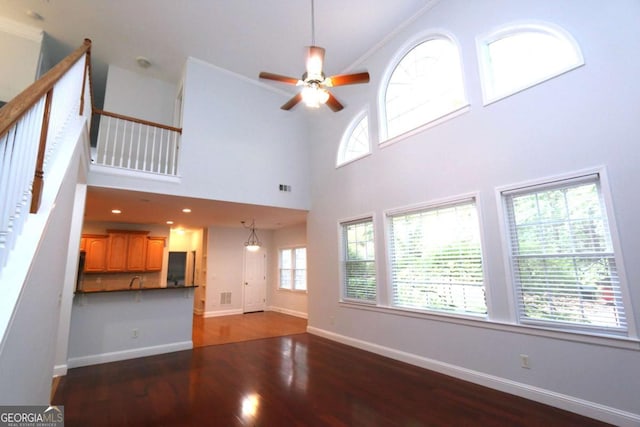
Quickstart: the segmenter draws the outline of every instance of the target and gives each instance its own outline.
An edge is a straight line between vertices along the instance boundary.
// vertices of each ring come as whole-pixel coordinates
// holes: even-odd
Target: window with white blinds
[[[625,333],[627,325],[613,246],[598,174],[502,193],[506,207],[511,253],[511,263],[520,323],[533,323],[573,330],[596,330],[611,333]]]
[[[486,315],[487,311],[485,293],[479,222],[474,198],[452,204],[442,205],[389,216],[390,236],[390,255],[393,305],[397,307],[440,311],[471,315]]]
[[[374,234],[373,220],[370,218],[342,224],[343,244],[343,299],[362,302],[375,303],[377,298]]]
[[[307,291],[306,268],[306,248],[302,247],[298,247],[296,248],[280,249],[280,281],[279,285],[280,289]]]

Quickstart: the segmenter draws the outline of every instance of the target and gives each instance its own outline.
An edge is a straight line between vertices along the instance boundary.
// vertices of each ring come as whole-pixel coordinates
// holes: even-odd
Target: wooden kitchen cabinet
[[[107,266],[106,270],[109,272],[122,272],[126,271],[127,264],[128,234],[126,233],[115,233],[109,232],[109,241],[107,255]]]
[[[107,264],[107,248],[109,240],[109,236],[105,235],[84,235],[82,239],[84,240],[85,259],[84,268],[84,272],[101,272],[106,270]]]
[[[147,250],[147,236],[143,234],[130,234],[128,237],[127,260],[127,271],[141,272],[145,270]]]
[[[147,236],[148,231],[128,230],[107,230],[108,235],[96,235],[86,234],[81,236],[81,250],[86,251],[84,272],[110,272],[114,273],[121,272],[131,272],[162,271],[166,237],[159,237]]]
[[[164,253],[165,243],[165,237],[147,237],[147,243],[145,271],[159,271],[162,269]]]

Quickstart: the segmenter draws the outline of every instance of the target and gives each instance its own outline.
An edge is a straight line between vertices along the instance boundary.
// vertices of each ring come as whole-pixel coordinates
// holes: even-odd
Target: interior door
[[[261,247],[259,250],[254,252],[245,250],[244,265],[244,284],[243,313],[259,311],[264,311],[266,307],[266,251]]]

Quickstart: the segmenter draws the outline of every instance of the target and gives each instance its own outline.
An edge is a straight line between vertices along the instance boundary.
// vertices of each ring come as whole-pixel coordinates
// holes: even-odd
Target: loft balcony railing
[[[177,175],[178,150],[182,129],[95,109],[92,102],[91,69],[91,41],[86,39],[83,44],[38,80],[0,109],[0,273],[6,264],[9,252],[15,247],[15,243],[29,215],[38,213],[44,183],[51,165],[55,161],[58,145],[64,135],[65,129],[78,115],[85,117],[88,130],[93,114],[102,116],[101,137],[97,144],[97,157],[95,163],[105,166],[129,169],[165,175]]]
[[[178,156],[182,129],[152,122],[123,115],[95,109],[93,113],[101,116],[97,143],[93,162],[97,165],[151,173],[162,175],[176,176],[178,172]]]

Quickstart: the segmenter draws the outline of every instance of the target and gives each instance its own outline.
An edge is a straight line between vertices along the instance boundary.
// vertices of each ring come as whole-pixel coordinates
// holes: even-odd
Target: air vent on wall
[[[220,293],[220,305],[226,305],[231,304],[231,297],[232,293],[230,292],[224,292]]]

